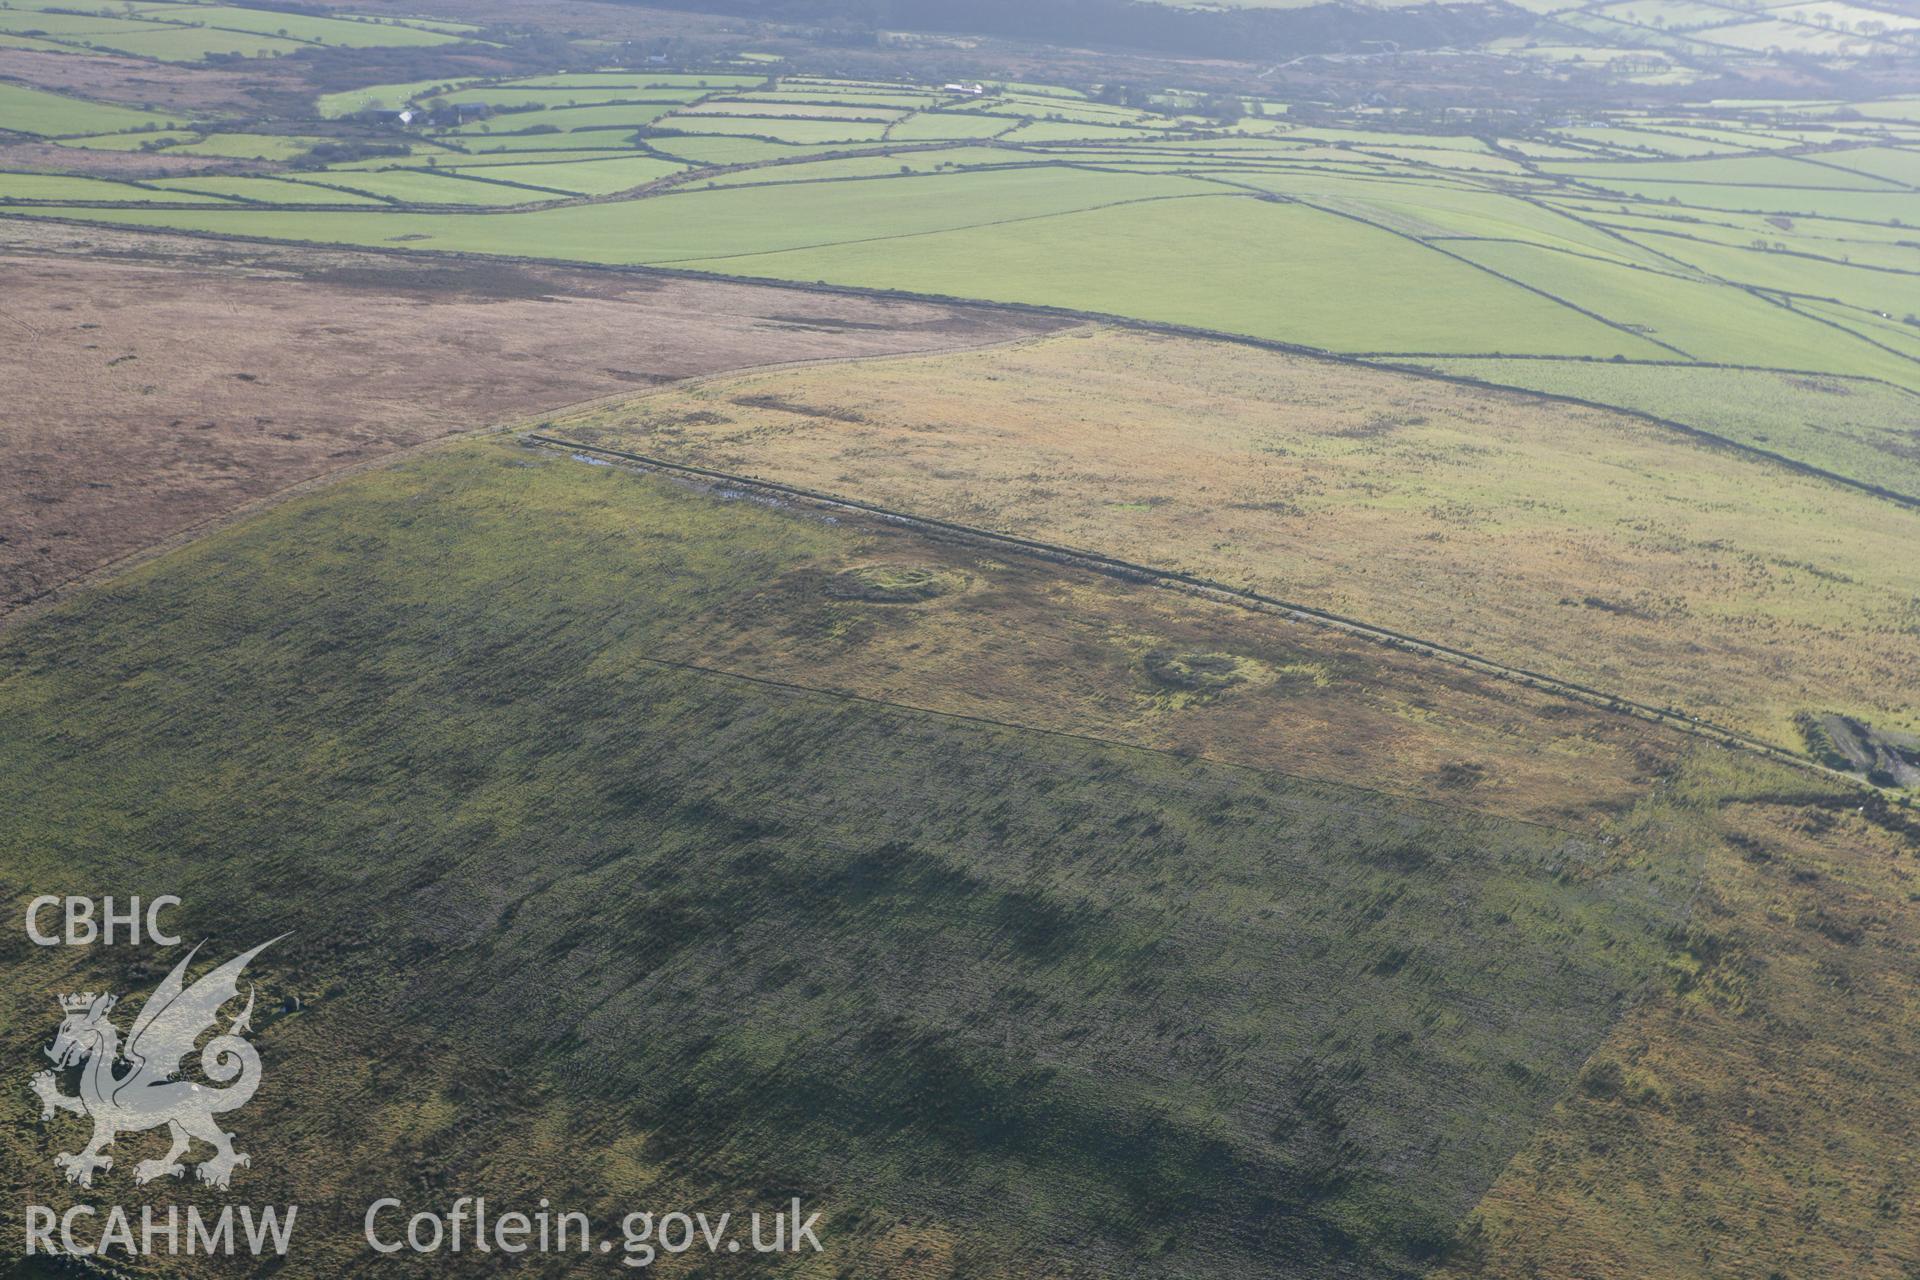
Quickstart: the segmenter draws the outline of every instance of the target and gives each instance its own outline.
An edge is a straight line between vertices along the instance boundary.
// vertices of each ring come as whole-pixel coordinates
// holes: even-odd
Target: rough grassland
[[[1920,697],[1907,655],[1920,628],[1920,512],[1695,443],[1641,420],[1225,345],[1109,332],[1076,332],[1006,352],[773,373],[670,392],[561,419],[559,432],[859,497],[882,505],[1010,531],[1243,584],[1792,743],[1795,712],[1847,707],[1867,722],[1910,729]]]
[[[1919,1168],[1920,1068],[1913,1030],[1920,1022],[1920,900],[1915,871],[1920,824],[1876,825],[1850,796],[1821,796],[1792,776],[1705,753],[1625,828],[1625,838],[1705,854],[1705,879],[1688,933],[1673,961],[1671,989],[1624,1019],[1469,1222],[1454,1261],[1433,1280],[1533,1280],[1537,1277],[1749,1278],[1905,1280],[1920,1272]]]
[[[1454,1226],[1623,1009],[1660,971],[1693,871],[1558,831],[1276,774],[772,687],[650,661],[673,629],[797,572],[842,573],[870,549],[862,530],[496,444],[462,447],[295,502],[11,631],[0,645],[0,801],[11,814],[5,898],[91,886],[110,866],[122,891],[181,893],[185,928],[222,948],[292,929],[259,966],[267,1015],[258,1021],[269,1085],[249,1117],[248,1195],[300,1203],[310,1249],[288,1274],[337,1274],[372,1188],[550,1196],[608,1217],[639,1202],[759,1206],[795,1193],[823,1208],[829,1253],[790,1274],[890,1276],[907,1237],[936,1274],[1410,1276],[1445,1248]],[[103,950],[36,954],[18,934],[4,941],[0,1039],[22,1060],[50,1026],[47,989],[151,982]],[[0,1136],[8,1194],[60,1206],[72,1196],[47,1158],[59,1136],[22,1121]]]

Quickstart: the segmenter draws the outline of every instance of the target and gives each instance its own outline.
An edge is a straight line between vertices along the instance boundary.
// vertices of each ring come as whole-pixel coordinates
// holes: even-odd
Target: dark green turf
[[[830,1240],[856,1258],[902,1219],[945,1233],[972,1274],[1034,1274],[1042,1259],[1073,1259],[1091,1275],[1407,1275],[1433,1254],[1660,960],[1679,895],[1569,835],[1327,784],[771,687],[644,661],[660,640],[801,563],[828,563],[862,536],[814,517],[490,444],[459,448],[292,503],[0,636],[0,886],[10,907],[37,892],[181,893],[184,930],[223,956],[286,929],[295,935],[260,958],[263,1001],[301,995],[303,1011],[260,1019],[269,1085],[240,1126],[268,1158],[241,1175],[250,1198],[309,1202],[315,1232],[351,1233],[371,1188],[530,1189],[614,1211],[638,1161],[659,1186],[738,1202],[799,1193],[829,1210]],[[11,930],[0,948],[0,1051],[20,1065],[51,1032],[58,983],[141,991],[164,970],[151,955],[38,953]],[[5,1130],[0,1183],[59,1203],[52,1139],[25,1120]]]

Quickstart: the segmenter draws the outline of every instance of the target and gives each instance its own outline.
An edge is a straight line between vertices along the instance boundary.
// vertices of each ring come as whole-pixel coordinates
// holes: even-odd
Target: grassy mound
[[[878,603],[917,603],[937,598],[965,585],[960,575],[923,566],[878,564],[855,566],[838,574],[829,581],[827,593],[835,598]]]
[[[1181,652],[1168,649],[1155,649],[1144,655],[1143,664],[1150,679],[1166,687],[1192,693],[1215,693],[1243,682],[1246,677],[1241,672],[1242,661],[1230,654]]]

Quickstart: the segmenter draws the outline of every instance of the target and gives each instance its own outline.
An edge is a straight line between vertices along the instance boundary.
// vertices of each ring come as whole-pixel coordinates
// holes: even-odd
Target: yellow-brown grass
[[[1339,633],[1164,589],[1059,568],[1028,556],[996,557],[974,548],[865,523],[848,557],[768,583],[750,597],[686,620],[677,643],[659,654],[741,674],[794,681],[899,704],[1084,735],[1425,798],[1556,825],[1584,825],[1629,808],[1657,774],[1673,764],[1686,739],[1666,729]],[[914,604],[839,598],[843,565],[923,570],[960,586]],[[1236,681],[1215,691],[1190,691],[1152,678],[1148,657],[1155,652],[1223,655],[1242,664]]]
[[[1085,329],[990,353],[882,360],[723,379],[592,408],[555,423],[558,433],[854,496],[892,507],[1038,537],[1242,584],[1791,743],[1795,712],[1835,708],[1883,726],[1915,728],[1920,678],[1907,658],[1920,627],[1920,514],[1744,455],[1707,448],[1632,416],[1226,344]]]
[[[1683,848],[1704,854],[1704,879],[1688,938],[1673,957],[1673,989],[1630,1013],[1588,1063],[1581,1086],[1563,1099],[1490,1191],[1469,1226],[1470,1246],[1434,1280],[1558,1277],[1782,1277],[1904,1280],[1920,1272],[1919,1062],[1913,1030],[1920,1022],[1920,894],[1915,894],[1914,844],[1865,819],[1848,803],[1813,808],[1773,789],[1792,778],[1706,750],[1667,797],[1650,800],[1626,837],[1673,853]]]

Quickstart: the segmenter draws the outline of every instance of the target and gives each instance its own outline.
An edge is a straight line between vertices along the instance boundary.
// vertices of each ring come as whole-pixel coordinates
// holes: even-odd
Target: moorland
[[[285,933],[251,970],[267,1084],[244,1116],[246,1197],[303,1205],[297,1276],[362,1271],[367,1189],[569,1203],[607,1221],[636,1206],[822,1207],[825,1253],[751,1262],[789,1277],[1886,1277],[1915,1275],[1920,723],[1911,657],[1920,634],[1920,123],[1910,21],[1874,5],[1507,5],[981,6],[970,31],[915,8],[360,0],[309,6],[6,0],[0,19],[0,580],[0,900],[15,917],[36,894],[179,894],[181,931],[231,950]],[[146,951],[36,947],[0,931],[0,1051],[23,1065],[47,1042],[54,991],[148,990],[168,965]],[[0,1124],[0,1184],[10,1205],[82,1201],[50,1158],[75,1132],[21,1101]],[[1162,43],[1105,47],[1072,24],[1123,10]],[[141,1275],[249,1274],[249,1260],[113,1259]],[[110,1194],[216,1206],[226,1195],[190,1179]]]

